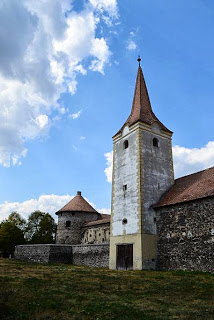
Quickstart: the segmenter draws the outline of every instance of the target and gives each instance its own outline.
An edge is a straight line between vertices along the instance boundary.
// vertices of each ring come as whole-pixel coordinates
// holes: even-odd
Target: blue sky
[[[177,177],[204,169],[214,165],[213,108],[214,93],[213,89],[214,77],[214,3],[207,0],[167,0],[163,1],[121,0],[73,0],[3,0],[0,4],[0,175],[0,219],[5,218],[11,211],[16,210],[26,217],[31,212],[38,209],[53,213],[68,201],[78,190],[102,212],[109,212],[111,200],[111,185],[110,181],[111,163],[112,137],[125,121],[130,112],[137,70],[137,56],[141,54],[143,70],[153,109],[158,118],[173,132],[173,148],[175,171]]]

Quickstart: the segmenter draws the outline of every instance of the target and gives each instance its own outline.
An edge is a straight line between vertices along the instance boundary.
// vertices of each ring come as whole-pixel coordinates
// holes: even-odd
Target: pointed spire
[[[139,63],[136,81],[133,101],[131,113],[124,125],[120,130],[118,133],[121,132],[122,128],[126,125],[128,124],[130,126],[139,121],[146,123],[151,125],[154,122],[158,122],[159,125],[162,130],[166,131],[171,133],[171,131],[166,128],[157,118],[153,112],[152,109],[147,89],[142,70],[140,63],[141,61],[140,55],[137,60]]]

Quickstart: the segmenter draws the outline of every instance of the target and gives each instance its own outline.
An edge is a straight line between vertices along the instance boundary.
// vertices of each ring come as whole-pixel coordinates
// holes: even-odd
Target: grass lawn
[[[143,319],[147,320],[166,319],[202,319],[209,320],[214,319],[214,275],[209,273],[176,271],[111,271],[107,269],[93,269],[86,267],[58,264],[50,265],[30,264],[7,259],[0,259],[0,319],[58,319],[62,320],[71,319],[124,319]]]

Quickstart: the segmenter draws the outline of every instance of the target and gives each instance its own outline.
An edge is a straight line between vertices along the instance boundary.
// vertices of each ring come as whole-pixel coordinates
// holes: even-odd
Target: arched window
[[[157,138],[153,138],[153,146],[155,147],[159,147],[159,142]]]
[[[124,143],[124,149],[128,148],[129,142],[128,144],[128,140],[125,140]]]
[[[66,221],[66,227],[70,227],[71,225],[71,221]]]

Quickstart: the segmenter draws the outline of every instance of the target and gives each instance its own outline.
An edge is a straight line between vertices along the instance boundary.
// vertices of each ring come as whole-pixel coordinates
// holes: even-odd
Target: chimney
[[[80,195],[81,197],[81,191],[77,191],[77,195]]]

